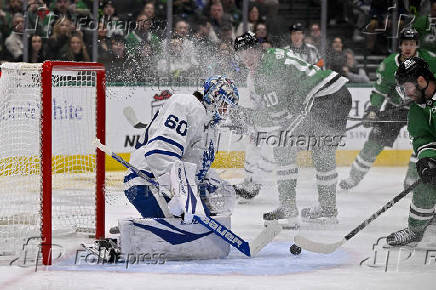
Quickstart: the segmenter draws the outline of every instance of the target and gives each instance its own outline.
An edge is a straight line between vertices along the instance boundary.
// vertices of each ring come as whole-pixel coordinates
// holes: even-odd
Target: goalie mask
[[[204,88],[204,94],[203,101],[206,108],[207,112],[212,114],[212,120],[214,124],[218,123],[220,120],[225,119],[225,115],[227,115],[229,109],[237,105],[239,100],[239,94],[237,88],[231,80],[224,76],[212,76],[205,81],[203,86]]]

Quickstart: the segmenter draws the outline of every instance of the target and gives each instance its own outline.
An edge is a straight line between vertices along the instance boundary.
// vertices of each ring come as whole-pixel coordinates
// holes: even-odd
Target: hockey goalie
[[[238,103],[239,95],[236,87],[231,80],[223,76],[212,76],[204,82],[204,94],[197,92],[190,94],[174,94],[154,116],[136,145],[129,162],[141,172],[141,176],[129,169],[124,178],[125,194],[129,201],[144,218],[120,220],[118,228],[120,235],[119,244],[110,239],[96,242],[95,246],[101,254],[101,247],[107,248],[107,253],[119,252],[126,254],[142,254],[163,253],[166,259],[172,260],[221,258],[227,256],[230,250],[229,244],[203,226],[193,222],[193,216],[212,216],[223,225],[230,229],[230,217],[235,197],[234,188],[221,178],[210,168],[215,156],[219,124]]]

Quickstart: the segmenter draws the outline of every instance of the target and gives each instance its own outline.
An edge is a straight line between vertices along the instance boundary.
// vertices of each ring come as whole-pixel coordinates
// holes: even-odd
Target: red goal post
[[[0,145],[0,186],[5,185],[0,192],[0,238],[4,235],[11,248],[20,244],[25,238],[38,232],[37,227],[40,227],[42,261],[44,265],[50,265],[52,261],[52,251],[53,229],[71,227],[78,231],[82,228],[93,228],[97,239],[103,238],[105,233],[105,155],[91,144],[96,137],[105,143],[105,69],[102,64],[86,62],[46,61],[42,64],[8,63],[2,65],[0,84],[0,111],[2,136],[3,140],[11,140],[12,144]],[[35,189],[34,176],[39,176],[40,189]],[[39,193],[39,198],[32,195],[34,191]],[[26,135],[37,136],[30,140]],[[39,206],[39,214],[33,211]],[[39,116],[32,115],[39,110]]]

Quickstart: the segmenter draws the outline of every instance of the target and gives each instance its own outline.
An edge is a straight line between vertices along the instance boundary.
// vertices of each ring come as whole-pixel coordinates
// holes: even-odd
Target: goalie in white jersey
[[[174,187],[170,172],[174,165],[185,167],[187,182],[198,186],[202,201],[191,205],[202,211],[201,205],[203,205],[205,214],[209,215],[224,205],[210,202],[210,198],[217,192],[224,191],[226,196],[234,196],[233,188],[209,169],[215,157],[218,126],[232,108],[237,105],[239,98],[238,90],[231,80],[223,76],[212,76],[204,82],[204,95],[198,92],[191,94],[174,94],[167,102],[153,117],[145,132],[140,138],[130,159],[130,163],[149,177],[148,181],[129,170],[124,179],[126,187],[125,194],[130,201],[144,218],[160,218],[172,216],[184,216],[188,210],[182,204],[187,204],[187,200],[182,200],[167,186]],[[159,183],[159,195],[156,192],[155,182]],[[194,171],[189,175],[188,163]]]

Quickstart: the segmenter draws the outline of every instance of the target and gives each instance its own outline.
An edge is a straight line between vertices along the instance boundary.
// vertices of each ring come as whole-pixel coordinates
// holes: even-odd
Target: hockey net
[[[0,255],[19,255],[29,238],[36,237],[41,239],[41,248],[42,260],[44,264],[51,264],[52,239],[53,235],[77,232],[93,233],[98,238],[104,237],[104,154],[96,151],[93,141],[96,137],[104,142],[105,112],[105,103],[104,66],[94,63],[56,62],[47,61],[42,64],[6,63],[1,65],[0,90]]]

